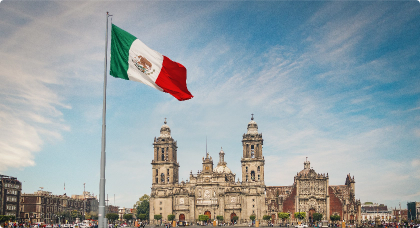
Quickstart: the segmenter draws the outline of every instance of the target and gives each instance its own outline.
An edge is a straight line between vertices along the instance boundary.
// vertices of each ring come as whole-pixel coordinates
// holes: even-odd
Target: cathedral
[[[347,175],[344,185],[329,185],[329,174],[320,174],[311,169],[309,160],[304,162],[304,168],[294,178],[293,184],[289,186],[266,186],[264,180],[265,161],[263,154],[263,141],[262,134],[258,132],[258,126],[252,117],[247,127],[247,131],[242,137],[243,154],[241,160],[241,166],[242,170],[241,181],[231,171],[224,160],[225,153],[222,148],[219,154],[219,160],[216,167],[211,156],[207,152],[202,161],[202,170],[196,174],[190,173],[189,180],[179,182],[179,164],[177,160],[177,143],[171,136],[171,130],[167,124],[166,119],[160,130],[160,136],[154,139],[154,158],[152,162],[152,185],[150,199],[150,222],[154,221],[154,215],[161,214],[163,220],[167,220],[167,215],[174,214],[176,221],[196,222],[199,215],[207,215],[212,221],[219,215],[223,216],[225,222],[231,222],[234,216],[238,217],[238,223],[245,223],[250,222],[250,216],[255,215],[257,220],[262,220],[264,215],[270,215],[274,224],[282,221],[278,217],[278,212],[287,212],[291,214],[291,221],[297,221],[293,216],[294,212],[306,212],[306,221],[311,222],[313,213],[323,213],[323,219],[329,220],[330,215],[339,215],[342,220],[352,223],[360,222],[361,205],[360,201],[355,199],[355,178]]]

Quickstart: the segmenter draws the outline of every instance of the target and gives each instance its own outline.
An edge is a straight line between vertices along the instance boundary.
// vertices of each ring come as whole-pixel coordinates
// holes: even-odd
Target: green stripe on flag
[[[112,24],[111,35],[111,44],[110,75],[115,77],[124,79],[129,80],[127,73],[128,67],[129,50],[132,44],[137,38],[129,33]]]

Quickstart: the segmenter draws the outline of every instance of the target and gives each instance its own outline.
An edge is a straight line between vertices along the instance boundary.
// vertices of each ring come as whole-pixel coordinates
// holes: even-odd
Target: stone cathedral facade
[[[158,214],[162,215],[162,219],[166,220],[168,215],[173,214],[176,221],[196,222],[200,214],[208,215],[211,220],[215,219],[219,214],[224,217],[225,222],[230,222],[234,216],[238,216],[240,224],[248,222],[251,215],[255,215],[258,220],[262,219],[263,215],[271,215],[273,223],[279,223],[278,212],[289,212],[293,222],[293,212],[307,212],[307,221],[311,221],[313,213],[322,213],[324,219],[328,219],[333,214],[338,214],[343,220],[354,223],[360,220],[361,203],[355,199],[355,179],[348,175],[344,185],[330,186],[328,174],[319,174],[310,168],[309,160],[304,162],[304,169],[295,175],[293,184],[289,186],[266,186],[264,179],[265,162],[263,154],[263,141],[262,134],[258,132],[258,126],[252,117],[247,127],[247,131],[242,137],[243,154],[241,160],[242,173],[240,178],[231,172],[223,158],[225,154],[222,148],[219,154],[219,160],[215,168],[213,159],[207,152],[202,161],[202,170],[196,174],[190,173],[189,180],[179,182],[179,169],[180,165],[177,160],[177,143],[171,136],[171,130],[165,121],[160,130],[160,136],[154,139],[154,158],[152,162],[152,184],[150,200],[150,221],[154,222],[154,215]]]

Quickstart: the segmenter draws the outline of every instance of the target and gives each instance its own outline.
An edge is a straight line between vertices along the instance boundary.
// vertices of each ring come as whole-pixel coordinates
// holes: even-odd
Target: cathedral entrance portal
[[[208,219],[211,220],[211,212],[209,211],[205,211],[204,215],[206,215],[210,218]]]
[[[277,215],[273,214],[271,216],[271,223],[274,224],[275,222],[276,216]]]
[[[350,223],[353,223],[354,225],[354,215],[350,215]]]
[[[185,221],[185,215],[184,214],[180,214],[179,217],[179,221]]]
[[[309,216],[308,217],[310,222],[312,223],[313,221],[313,214],[315,213],[315,209],[310,209],[309,212]]]
[[[233,217],[237,215],[235,213],[231,213],[230,217],[232,224],[234,222]]]

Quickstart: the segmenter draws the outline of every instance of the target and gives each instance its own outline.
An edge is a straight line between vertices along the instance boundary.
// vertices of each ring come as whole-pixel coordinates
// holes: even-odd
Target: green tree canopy
[[[90,217],[92,217],[90,213],[88,212],[86,213],[85,214],[85,219],[89,220],[93,218]]]
[[[319,213],[314,213],[313,216],[313,220],[316,221],[321,221],[323,216],[323,214]]]
[[[123,219],[128,220],[132,220],[133,219],[133,215],[131,214],[124,214],[123,217]]]
[[[158,214],[155,214],[154,217],[155,220],[161,220],[162,219],[162,215]]]
[[[91,213],[90,211],[91,219],[96,220],[98,220],[98,212],[96,211],[92,211]]]
[[[199,221],[208,221],[209,219],[210,218],[206,215],[199,215]]]
[[[108,215],[107,213],[105,217],[110,221],[113,222],[119,218],[119,215],[116,213],[108,213]]]
[[[80,215],[78,211],[76,210],[72,210],[74,211],[71,211],[70,215],[73,219],[78,218],[80,218]]]
[[[304,219],[306,216],[306,212],[295,212],[294,215],[294,217],[299,219],[300,220]]]
[[[146,194],[143,195],[143,196],[139,198],[139,202],[138,200],[135,205],[134,205],[136,209],[136,217],[139,218],[140,214],[144,214],[146,215],[146,219],[149,218],[149,203],[150,197]]]
[[[89,220],[90,219],[97,220],[98,218],[98,212],[94,211],[89,212],[85,213],[85,219]]]
[[[175,219],[175,215],[171,214],[170,213],[167,217],[169,221],[173,221]]]
[[[0,215],[0,224],[4,223],[10,220],[10,216],[4,215]]]
[[[147,218],[146,214],[140,214],[136,217],[142,221],[147,220]]]
[[[278,215],[278,217],[284,221],[285,220],[289,218],[290,218],[290,213],[283,212],[279,212]]]
[[[337,221],[341,219],[339,215],[334,214],[330,216],[330,219],[333,221]]]
[[[139,198],[139,199],[133,206],[133,208],[137,208],[137,206],[141,205],[141,202],[146,201],[150,201],[150,196],[146,194],[143,195],[143,196]]]
[[[71,217],[70,212],[68,211],[60,211],[62,212],[58,212],[54,213],[59,217],[60,217],[61,221],[63,221],[67,219],[70,219]],[[96,215],[97,217],[97,212]]]
[[[271,216],[269,215],[263,215],[263,220],[267,221],[267,225],[270,219],[271,221]]]
[[[256,216],[255,215],[251,215],[250,218],[251,221],[255,221]]]
[[[224,220],[223,216],[219,215],[215,217],[217,218],[216,219],[219,221],[223,221]]]
[[[233,216],[232,219],[234,221],[236,221],[240,218],[237,216]]]

